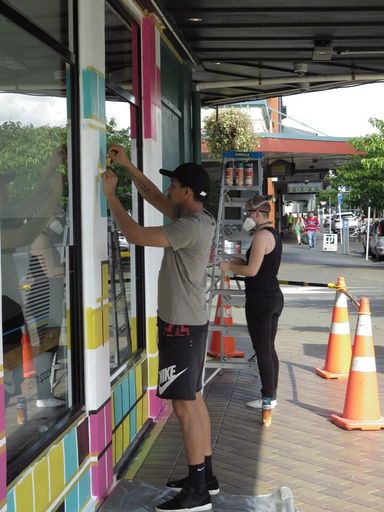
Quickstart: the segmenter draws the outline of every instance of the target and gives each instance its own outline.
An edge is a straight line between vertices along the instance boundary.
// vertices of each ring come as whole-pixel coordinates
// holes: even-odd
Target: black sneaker
[[[172,489],[176,491],[181,491],[184,487],[188,481],[188,477],[186,477],[181,479],[172,481],[168,481],[165,485],[167,487]],[[207,489],[210,495],[213,496],[219,494],[220,490],[219,484],[217,478],[213,475],[211,479],[207,483]]]
[[[189,512],[202,512],[212,510],[212,504],[210,496],[207,490],[200,494],[198,494],[192,486],[187,481],[184,488],[173,498],[155,507],[156,512],[170,511]]]

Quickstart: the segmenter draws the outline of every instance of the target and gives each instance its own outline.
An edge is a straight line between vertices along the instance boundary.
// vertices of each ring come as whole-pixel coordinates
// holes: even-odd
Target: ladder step
[[[221,220],[221,224],[224,225],[242,225],[244,221],[242,218],[240,219],[225,219]]]
[[[227,192],[232,190],[235,191],[249,191],[253,193],[257,193],[260,189],[261,192],[261,187],[257,185],[247,186],[238,186],[234,185],[232,186],[224,186],[224,191]]]
[[[251,367],[251,368],[255,365],[255,361],[250,361],[246,359],[224,358],[222,359],[207,359],[205,366],[206,368],[211,369],[215,368],[222,369],[226,368],[231,369],[235,369],[239,367]]]
[[[239,208],[244,208],[244,206],[246,202],[246,198],[244,198],[241,202],[237,201],[231,202],[233,201],[227,202],[229,201],[224,202],[223,205],[224,207]]]
[[[248,234],[240,232],[236,232],[238,233],[233,233],[226,235],[225,236],[224,240],[229,241],[251,241],[251,236]]]
[[[223,289],[219,288],[221,289],[215,289],[213,293],[215,295],[222,295],[241,296],[245,296],[245,290],[239,289]]]
[[[247,335],[248,331],[248,329],[246,325],[235,325],[231,326],[221,325],[214,325],[216,324],[210,322],[208,329],[209,332],[215,331],[219,331],[226,334],[238,334],[236,333]]]

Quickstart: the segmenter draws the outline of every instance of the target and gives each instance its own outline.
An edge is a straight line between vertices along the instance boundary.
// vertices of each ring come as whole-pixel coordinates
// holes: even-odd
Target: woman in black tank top
[[[247,202],[245,208],[247,216],[243,226],[245,230],[250,230],[253,234],[251,245],[246,254],[246,261],[240,260],[223,261],[219,264],[223,272],[232,272],[236,274],[245,276],[245,288],[246,300],[245,309],[248,328],[257,359],[262,387],[261,392],[261,398],[247,403],[248,407],[262,409],[263,424],[269,426],[271,422],[271,411],[277,404],[276,397],[279,367],[279,362],[275,347],[275,340],[279,318],[283,309],[284,301],[277,277],[281,260],[282,248],[282,241],[277,231],[272,227],[272,223],[268,218],[271,208],[269,201],[271,196],[256,196],[251,200]]]

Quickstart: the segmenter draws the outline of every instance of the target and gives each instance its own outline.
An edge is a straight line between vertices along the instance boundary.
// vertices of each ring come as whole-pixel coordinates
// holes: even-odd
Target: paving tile
[[[273,411],[273,425],[267,430],[260,425],[260,412],[247,409],[244,403],[257,397],[260,384],[255,367],[225,371],[207,386],[205,396],[207,405],[211,415],[214,450],[214,468],[224,492],[247,495],[267,493],[284,484],[291,488],[299,512],[351,512],[384,511],[383,469],[384,465],[384,432],[348,432],[338,428],[329,421],[329,413],[343,411],[346,381],[327,381],[316,376],[313,369],[322,365],[326,350],[327,334],[334,296],[327,294],[320,302],[311,299],[306,302],[301,298],[287,300],[277,339],[280,364],[279,407]],[[176,478],[186,475],[186,465],[179,428],[176,419],[172,414],[135,478],[162,485],[169,477]],[[377,352],[381,357],[377,364],[380,395],[384,397],[384,349],[383,322],[380,316],[377,320],[376,338]],[[235,315],[243,321],[240,310],[236,310]]]

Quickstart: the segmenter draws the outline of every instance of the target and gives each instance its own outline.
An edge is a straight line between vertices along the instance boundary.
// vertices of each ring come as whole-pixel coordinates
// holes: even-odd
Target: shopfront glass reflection
[[[0,16],[0,41],[6,37],[8,51],[18,64],[2,71],[0,78],[0,212],[2,321],[4,362],[4,380],[6,411],[7,457],[11,463],[45,437],[52,435],[52,428],[71,406],[69,349],[70,345],[67,323],[70,314],[67,259],[70,229],[69,218],[68,170],[70,166],[70,124],[67,118],[69,81],[68,67],[55,53],[12,24],[4,22]],[[59,73],[65,80],[55,81]],[[36,67],[40,61],[42,68]]]

